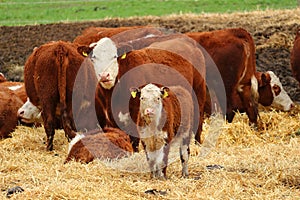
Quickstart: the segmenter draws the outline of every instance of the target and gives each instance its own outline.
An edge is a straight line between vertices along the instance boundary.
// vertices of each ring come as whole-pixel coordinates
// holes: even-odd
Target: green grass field
[[[0,26],[7,25],[9,26],[14,25],[39,24],[58,22],[82,21],[89,20],[97,20],[109,17],[117,17],[126,18],[132,16],[145,16],[149,15],[160,16],[172,14],[189,13],[228,13],[238,11],[267,10],[265,9],[289,9],[297,7],[297,0],[213,0],[215,1],[207,0],[131,0],[87,0],[83,1],[75,0],[52,0],[48,1],[38,0],[0,0]]]

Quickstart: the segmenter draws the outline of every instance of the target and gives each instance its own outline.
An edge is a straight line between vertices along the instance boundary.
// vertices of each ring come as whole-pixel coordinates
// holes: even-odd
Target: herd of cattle
[[[197,142],[203,143],[201,136],[203,119],[215,112],[224,112],[229,123],[233,120],[235,111],[246,112],[251,125],[258,126],[258,102],[264,106],[274,106],[287,112],[295,106],[273,71],[257,72],[255,64],[255,46],[252,36],[243,28],[226,29],[217,31],[180,34],[153,27],[142,27],[136,26],[114,28],[92,27],[88,28],[72,42],[52,41],[34,49],[24,65],[24,83],[7,81],[4,75],[0,72],[0,138],[7,138],[19,123],[29,126],[43,124],[47,137],[47,150],[52,150],[55,130],[62,128],[70,141],[69,152],[65,162],[72,160],[87,162],[99,157],[113,158],[126,156],[133,152],[139,151],[140,142],[145,150],[152,177],[166,177],[169,147],[176,141],[179,145],[183,176],[188,176],[189,143],[193,136]],[[300,82],[300,29],[296,35],[293,49],[291,53],[291,68],[296,79]]]

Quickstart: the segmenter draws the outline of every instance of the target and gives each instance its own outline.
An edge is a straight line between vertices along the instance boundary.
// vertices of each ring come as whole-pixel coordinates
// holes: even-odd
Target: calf
[[[300,28],[299,28],[296,33],[296,35],[294,41],[292,51],[291,49],[290,63],[293,75],[295,78],[299,83],[300,85]]]
[[[143,146],[145,150],[148,163],[150,167],[152,178],[166,178],[166,172],[168,161],[168,156],[171,145],[175,145],[178,141],[180,145],[180,155],[182,166],[182,176],[188,176],[188,161],[190,152],[189,147],[190,141],[192,137],[193,115],[193,102],[191,94],[187,90],[180,86],[162,87],[152,84],[148,84],[140,89],[136,88],[131,89],[132,98],[138,97],[140,101],[139,111],[137,121],[138,132]]]
[[[23,104],[22,100],[12,91],[9,89],[5,87],[0,85],[0,138],[5,138],[9,137],[10,133],[14,130],[17,125],[18,118],[17,117],[17,111],[19,107]]]
[[[65,161],[65,164],[71,160],[79,161],[84,163],[88,163],[92,161],[97,158],[104,159],[110,159],[121,158],[128,155],[133,152],[132,146],[130,142],[129,136],[124,132],[118,129],[114,128],[104,128],[103,131],[98,129],[99,130],[94,130],[83,134],[79,134],[74,138],[72,140],[69,145],[69,150],[68,155]]]

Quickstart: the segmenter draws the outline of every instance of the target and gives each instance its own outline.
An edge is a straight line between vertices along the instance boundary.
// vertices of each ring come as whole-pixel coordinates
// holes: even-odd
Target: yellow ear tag
[[[121,59],[125,59],[126,57],[126,53],[124,53],[121,58]]]
[[[162,98],[166,98],[168,96],[168,92],[164,90],[164,93]]]
[[[136,91],[132,91],[131,94],[132,97],[135,98],[136,98],[137,91],[136,93]]]
[[[86,57],[89,55],[85,52],[82,52],[82,54],[85,58]]]

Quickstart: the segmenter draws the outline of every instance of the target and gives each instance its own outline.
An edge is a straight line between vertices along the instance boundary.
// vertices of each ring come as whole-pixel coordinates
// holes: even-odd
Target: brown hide
[[[128,155],[133,152],[132,146],[130,142],[129,136],[124,132],[118,129],[114,128],[104,128],[104,134],[102,130],[95,131],[95,130],[85,133],[84,132],[85,137],[81,139],[73,145],[65,161],[65,164],[71,160],[80,161],[78,162],[88,163],[97,158],[107,159],[108,158],[110,159],[121,158]]]
[[[187,33],[186,35],[194,39],[202,46],[203,46],[210,55],[217,66],[219,70],[223,80],[226,92],[227,106],[226,115],[229,122],[233,121],[234,111],[237,107],[236,102],[241,101],[249,118],[250,122],[257,124],[257,118],[258,114],[257,107],[257,96],[251,89],[251,77],[256,73],[255,60],[255,48],[253,39],[247,31],[241,28],[234,29],[227,29],[208,32],[194,33]],[[240,79],[240,85],[243,85],[243,90],[239,92],[238,89]],[[208,75],[209,78],[213,78],[213,76]],[[210,106],[206,106],[206,108],[210,108]],[[239,99],[235,98],[239,97]]]
[[[26,91],[31,102],[42,110],[42,119],[43,117],[45,131],[47,135],[47,150],[53,150],[53,139],[55,132],[54,128],[56,127],[55,121],[56,115],[56,108],[59,106],[60,113],[58,114],[61,119],[67,137],[72,139],[75,135],[74,130],[76,130],[72,116],[72,101],[73,89],[76,75],[84,59],[77,51],[77,45],[62,41],[55,42],[50,42],[35,49],[26,61],[24,71],[24,79]],[[81,91],[76,95],[83,95],[86,90],[84,87],[87,87],[88,83],[77,84],[83,87],[76,91]],[[94,76],[84,79],[88,81],[93,80]],[[94,69],[91,66],[90,69]]]
[[[5,87],[0,85],[0,138],[5,138],[9,137],[11,132],[14,130],[17,125],[17,113],[18,109],[22,106],[23,103],[21,99],[12,91]]]
[[[300,85],[300,29],[298,29],[296,33],[295,39],[294,40],[293,47],[291,51],[290,63],[293,75],[295,78],[299,83]]]
[[[144,28],[144,26],[131,26],[129,27],[119,27],[115,28],[97,27],[90,27],[84,30],[81,35],[77,36],[73,41],[75,43],[82,45],[89,45],[92,43],[99,41],[101,38],[108,37],[110,38],[120,33],[125,32],[130,30],[133,32],[129,32],[132,34],[124,34],[118,38],[116,38],[117,42],[127,41],[141,37],[141,35],[140,37],[141,32],[137,31],[137,33],[131,30],[137,29]],[[154,29],[151,31],[155,31]],[[145,34],[143,32],[142,35]]]
[[[17,86],[21,86],[21,87],[15,90],[14,89],[14,93],[23,101],[24,104],[26,102],[27,98],[27,96],[24,83],[22,82],[16,82],[6,81],[2,81],[4,82],[0,82],[0,85],[5,87],[7,88]]]

